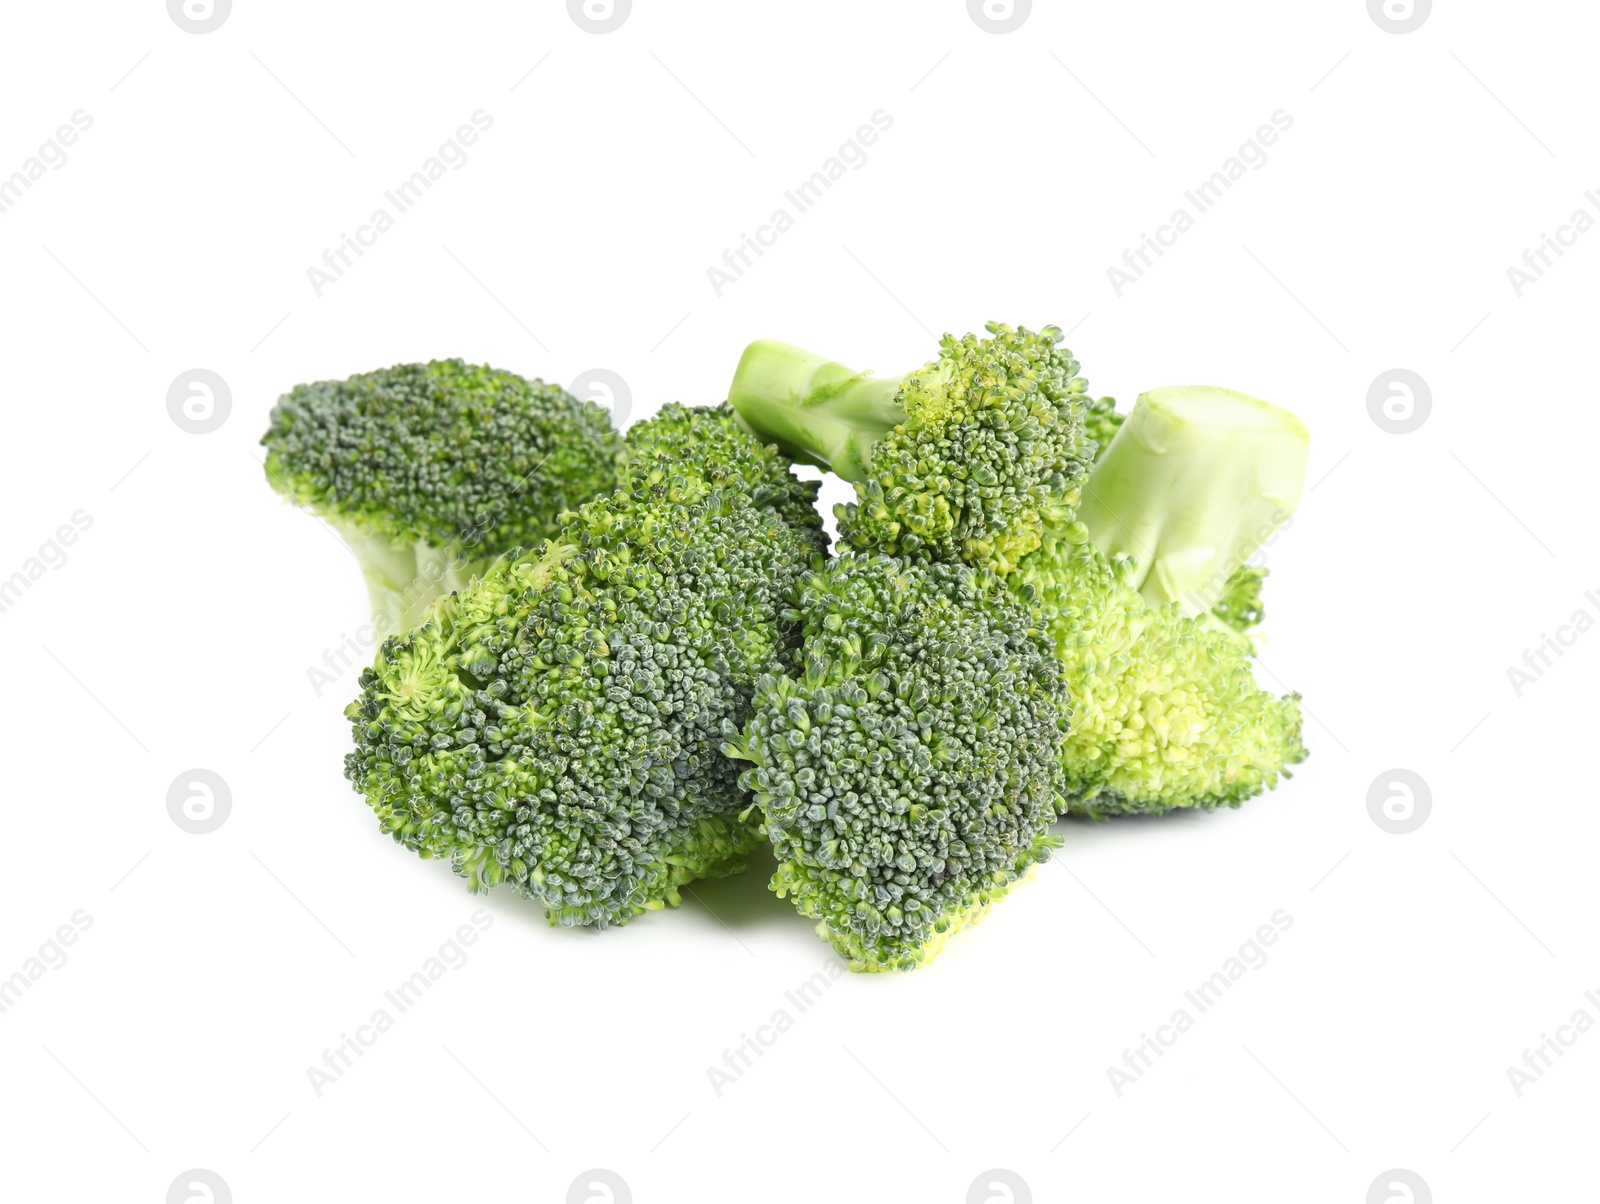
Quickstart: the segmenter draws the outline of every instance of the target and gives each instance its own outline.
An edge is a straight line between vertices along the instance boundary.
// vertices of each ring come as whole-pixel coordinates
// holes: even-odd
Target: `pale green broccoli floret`
[[[267,447],[266,474],[274,489],[327,521],[355,552],[366,582],[375,623],[381,633],[397,633],[419,623],[431,600],[465,585],[511,547],[532,547],[557,532],[560,513],[611,490],[618,439],[604,410],[553,385],[483,366],[449,360],[397,366],[348,378],[298,386],[278,401],[261,444]]]
[[[1064,805],[1059,748],[1067,710],[1060,665],[1030,612],[987,570],[848,552],[796,585],[793,605],[803,632],[803,669],[792,676],[765,676],[757,686],[753,714],[743,732],[728,724],[727,755],[754,763],[742,779],[764,819],[780,864],[771,886],[810,918],[854,970],[912,969],[933,959],[951,934],[976,920],[1045,858],[1058,841],[1048,829]]]
[[[1071,809],[1097,815],[1234,805],[1272,786],[1305,756],[1297,694],[1277,699],[1256,685],[1251,668],[1252,647],[1223,617],[1249,618],[1258,607],[1259,574],[1236,572],[1258,545],[1286,520],[1298,500],[1306,456],[1306,428],[1289,412],[1226,390],[1178,388],[1143,395],[1085,483],[1079,522],[1048,533],[1042,548],[1023,558],[1007,583],[1035,606],[1049,627],[1064,665],[1074,710],[1064,753]]]
[[[506,881],[544,907],[552,923],[603,927],[678,901],[681,884],[740,871],[763,830],[720,747],[725,725],[745,722],[756,680],[787,668],[798,634],[781,601],[802,571],[819,562],[827,544],[814,509],[808,520],[788,504],[816,487],[793,482],[785,462],[763,452],[727,415],[674,408],[657,423],[637,426],[615,493],[577,509],[539,551],[502,556],[476,583],[436,602],[419,628],[386,642],[349,710],[356,747],[347,759],[346,773],[394,838],[425,857],[446,858],[478,890]]]
[[[856,486],[857,501],[837,508],[841,542],[856,549],[940,560],[960,560],[1009,572],[1018,558],[1039,545],[1045,526],[1068,521],[1094,446],[1085,433],[1085,381],[1053,325],[1036,332],[990,322],[990,337],[945,335],[936,359],[903,377],[875,378],[777,340],[761,339],[746,348],[730,387],[728,399],[750,429],[792,458],[827,468]]]

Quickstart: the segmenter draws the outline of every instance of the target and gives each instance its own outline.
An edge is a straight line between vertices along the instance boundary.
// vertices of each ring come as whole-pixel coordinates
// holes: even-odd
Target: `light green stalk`
[[[820,466],[855,484],[868,479],[875,445],[906,417],[895,398],[906,377],[877,378],[776,339],[758,339],[745,348],[728,395],[744,426],[764,441],[774,444],[790,459]]]
[[[466,587],[493,563],[494,556],[464,561],[456,550],[436,547],[424,541],[397,538],[375,530],[357,520],[327,520],[355,554],[367,587],[374,628],[382,636],[402,633],[421,624],[435,599]]]
[[[1183,616],[1195,616],[1211,610],[1224,597],[1229,579],[1295,511],[1303,486],[1310,437],[1304,424],[1291,412],[1233,390],[1206,386],[1180,386],[1153,390],[1141,395],[1084,484],[1078,516],[1095,544],[1108,558],[1129,557],[1135,562],[1130,582],[1152,606],[1176,602]]]

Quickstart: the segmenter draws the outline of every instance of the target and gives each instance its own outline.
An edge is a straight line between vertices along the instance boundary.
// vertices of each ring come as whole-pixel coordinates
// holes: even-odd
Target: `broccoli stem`
[[[1292,413],[1242,393],[1215,387],[1179,386],[1144,392],[1087,478],[1078,515],[1094,543],[1109,557],[1128,556],[1136,563],[1130,582],[1152,606],[1175,602],[1186,617],[1208,612],[1225,596],[1230,577],[1294,513],[1303,487],[1309,436],[1304,424]]]
[[[727,396],[745,427],[792,459],[825,468],[851,483],[860,483],[868,479],[875,445],[906,417],[895,400],[905,378],[876,378],[779,340],[763,339],[750,343],[741,358]]]
[[[399,634],[421,625],[435,599],[463,588],[485,571],[495,557],[464,560],[457,548],[439,548],[424,541],[399,539],[371,529],[358,522],[328,520],[355,555],[367,586],[374,629],[380,637]]]

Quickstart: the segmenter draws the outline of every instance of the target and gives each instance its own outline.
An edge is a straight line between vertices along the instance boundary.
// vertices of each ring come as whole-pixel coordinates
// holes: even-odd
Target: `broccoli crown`
[[[778,670],[798,631],[779,617],[780,598],[825,546],[817,523],[800,527],[683,457],[639,455],[623,468],[616,493],[579,508],[540,552],[506,554],[470,587],[438,601],[421,628],[386,642],[349,710],[357,749],[347,757],[346,773],[396,839],[426,857],[447,857],[476,890],[504,881],[543,905],[553,924],[606,926],[679,900],[677,886],[697,878],[737,872],[761,835],[759,819],[748,817],[736,770],[718,753],[723,724],[743,722],[757,678]]]
[[[605,411],[554,386],[458,359],[396,366],[335,381],[300,385],[278,400],[261,443],[268,448],[266,470],[273,487],[302,506],[370,536],[399,542],[420,541],[442,548],[466,545],[477,556],[491,556],[516,546],[532,546],[556,533],[560,513],[607,491],[614,485],[617,438]]]
[[[1055,847],[1048,827],[1064,805],[1058,755],[1068,708],[1054,651],[1027,611],[987,570],[848,553],[799,580],[792,597],[804,640],[804,670],[795,677],[766,676],[757,685],[753,715],[742,734],[729,724],[728,755],[755,763],[741,779],[763,814],[780,864],[773,882],[857,970],[911,969],[933,959],[949,935],[975,920]]]
[[[1043,525],[1069,519],[1095,446],[1085,430],[1085,380],[1078,375],[1079,363],[1060,344],[1061,330],[1050,325],[1037,332],[990,322],[990,338],[944,336],[938,358],[906,377],[894,399],[906,417],[874,447],[869,477],[857,483],[858,501],[837,508],[841,539],[857,548],[943,560],[962,560],[1009,573],[1018,558],[1039,545]]]
[[[1130,583],[1130,562],[1108,559],[1088,540],[1080,525],[1026,557],[1007,583],[1033,606],[1053,638],[1073,703],[1071,727],[1062,751],[1070,810],[1095,816],[1236,805],[1289,776],[1289,767],[1305,759],[1298,694],[1274,697],[1255,684],[1248,645],[1203,617],[1185,618],[1176,605],[1150,606]]]
[[[622,457],[625,462],[644,456],[662,456],[684,465],[687,471],[702,473],[712,484],[737,488],[758,504],[773,508],[797,529],[820,532],[821,524],[815,508],[820,482],[799,480],[791,471],[790,462],[773,447],[758,440],[740,425],[732,407],[726,403],[713,407],[688,407],[671,402],[650,418],[631,425],[624,439]]]

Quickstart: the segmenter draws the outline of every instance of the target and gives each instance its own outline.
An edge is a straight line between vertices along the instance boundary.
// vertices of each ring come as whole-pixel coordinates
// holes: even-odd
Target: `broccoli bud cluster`
[[[457,360],[397,366],[352,377],[298,386],[278,401],[265,436],[267,479],[278,492],[328,521],[355,551],[368,582],[374,613],[396,631],[415,624],[434,597],[465,584],[499,554],[513,547],[533,547],[557,532],[561,513],[612,489],[619,441],[604,410],[553,385]]]
[[[987,565],[1004,573],[1037,544],[1044,525],[1072,512],[1081,480],[1095,449],[1085,430],[1085,388],[1078,361],[1059,345],[1062,331],[1050,325],[1037,332],[990,322],[990,337],[944,335],[938,358],[906,377],[895,400],[906,418],[879,442],[872,457],[871,475],[858,485],[858,501],[837,508],[841,538],[857,548]]]
[[[795,677],[764,677],[757,686],[753,714],[742,735],[730,728],[727,754],[755,764],[741,778],[763,815],[780,864],[772,888],[819,922],[818,931],[858,970],[911,969],[936,956],[947,937],[975,920],[1048,855],[1058,840],[1048,829],[1064,806],[1059,750],[1070,706],[1052,647],[1025,607],[986,569],[847,553],[797,584],[793,603],[804,641],[804,669]]]
[[[1092,543],[1054,537],[1024,559],[1007,584],[1031,605],[1053,640],[1073,702],[1072,722],[1061,753],[1071,811],[1101,818],[1114,814],[1158,813],[1183,808],[1235,807],[1290,775],[1290,767],[1306,759],[1298,694],[1275,697],[1255,683],[1249,643],[1223,624],[1184,616],[1173,606],[1150,606],[1128,581],[1129,562],[1108,560]]]
[[[1059,329],[987,324],[987,335],[944,336],[935,359],[906,376],[882,379],[773,339],[747,346],[722,406],[667,405],[619,439],[600,410],[540,382],[450,360],[300,387],[279,401],[265,442],[272,485],[331,522],[358,551],[375,606],[398,620],[346,712],[355,739],[345,773],[394,839],[423,857],[447,860],[475,891],[508,883],[561,926],[615,926],[677,902],[686,883],[744,871],[751,850],[768,840],[778,860],[772,883],[856,971],[922,967],[1052,854],[1055,820],[1234,806],[1274,786],[1305,758],[1298,694],[1275,697],[1256,684],[1253,662],[1266,571],[1250,559],[1299,504],[1309,435],[1295,415],[1249,395],[1206,385],[1149,390],[1123,415],[1110,397],[1092,398]],[[816,507],[819,483],[798,480],[793,464],[811,463],[855,485],[855,501],[836,508],[842,549],[832,560]],[[442,565],[418,597],[405,578]]]
[[[747,816],[736,769],[718,753],[724,724],[744,721],[756,680],[781,668],[796,636],[779,618],[781,595],[827,547],[814,512],[803,526],[693,467],[689,458],[648,449],[656,430],[645,429],[614,493],[577,509],[539,552],[503,556],[472,586],[439,601],[420,628],[385,643],[350,709],[357,749],[347,758],[347,774],[395,838],[426,857],[447,857],[476,890],[508,881],[561,925],[620,925],[642,912],[678,902],[682,883],[743,870],[745,854],[761,839],[760,822]],[[773,460],[768,475],[788,476],[786,465]]]

